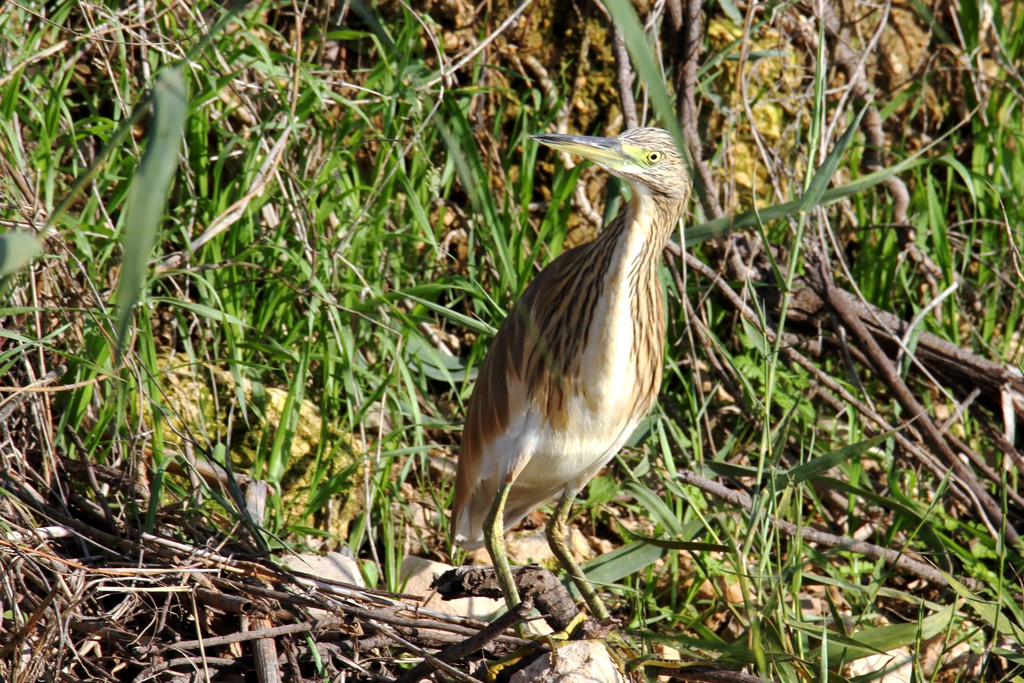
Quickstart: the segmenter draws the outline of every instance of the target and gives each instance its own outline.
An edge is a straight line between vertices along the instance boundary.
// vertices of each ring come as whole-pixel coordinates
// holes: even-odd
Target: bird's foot
[[[550,657],[553,668],[557,666],[559,644],[567,642],[575,630],[589,619],[587,613],[580,611],[563,630],[556,633],[546,635],[544,639],[551,651]]]

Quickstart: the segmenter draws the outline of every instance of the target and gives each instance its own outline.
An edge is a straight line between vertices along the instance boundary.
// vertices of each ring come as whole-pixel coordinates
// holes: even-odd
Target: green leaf
[[[743,25],[743,15],[731,0],[718,0],[718,3],[725,15],[733,22],[738,25]],[[752,54],[748,56],[752,59],[758,58]]]
[[[138,300],[146,278],[149,256],[152,250],[167,201],[168,191],[178,165],[178,155],[187,108],[186,86],[180,68],[165,69],[156,80],[153,97],[153,119],[150,139],[130,189],[125,210],[122,249],[122,266],[118,285],[116,327],[116,358],[119,363],[132,318],[132,310]]]
[[[652,519],[659,523],[673,538],[682,535],[682,528],[676,516],[662,498],[638,481],[627,481],[624,486],[625,491],[632,495],[650,515]]]
[[[590,505],[602,505],[612,501],[619,492],[619,485],[612,477],[598,476],[591,480],[587,487],[588,496],[586,501]]]
[[[843,660],[847,662],[881,652],[887,652],[932,638],[945,630],[955,615],[955,605],[950,605],[919,622],[894,624],[861,630],[847,637],[830,630],[827,657],[828,662]],[[820,635],[818,628],[793,620],[786,621],[790,627],[816,637]],[[819,647],[810,657],[811,661],[816,661],[822,654]]]
[[[859,652],[864,651],[859,656],[867,656],[870,654],[884,654],[885,651],[874,648],[854,638],[842,634],[835,631],[826,631],[823,633],[820,627],[801,622],[793,621],[789,623],[791,627],[812,637],[820,638],[824,644],[826,637],[834,649],[839,645],[845,645]],[[830,651],[829,655],[834,654]]]
[[[42,243],[36,235],[28,231],[14,230],[0,236],[0,279],[16,272],[26,265],[42,251]]]
[[[408,358],[415,361],[426,376],[430,379],[444,381],[452,385],[465,381],[469,374],[471,379],[476,377],[477,367],[471,373],[467,373],[467,362],[462,358],[443,354],[418,336],[408,335],[406,339],[404,349]]]
[[[743,327],[745,341],[759,354],[762,359],[767,359],[771,354],[771,349],[766,338],[765,333],[752,322],[741,316],[740,321]]]
[[[640,80],[646,87],[651,104],[660,123],[674,138],[678,149],[686,161],[695,190],[702,197],[706,191],[699,175],[693,171],[694,165],[688,148],[684,142],[681,128],[665,82],[665,78],[660,63],[655,57],[633,4],[632,0],[607,0],[605,4],[615,25],[622,30],[627,49]]]
[[[762,223],[766,224],[798,213],[803,206],[804,198],[790,202],[756,210],[751,210],[732,216],[727,216],[709,221],[693,227],[688,227],[685,232],[685,246],[690,247],[699,245],[715,237],[727,234],[732,230],[737,230],[756,226]],[[847,184],[824,191],[817,203],[823,206],[831,205],[846,197],[854,195],[884,182],[898,174],[932,162],[928,158],[912,157],[890,167],[869,174]]]
[[[612,552],[601,555],[583,565],[584,570],[588,580],[596,584],[611,584],[627,576],[635,574],[644,569],[662,557],[666,551],[653,545],[643,542],[633,542],[616,549]],[[579,594],[574,584],[567,576],[564,582],[575,597]]]
[[[891,430],[878,436],[845,446],[784,472],[775,474],[773,478],[773,484],[776,489],[780,489],[790,485],[796,485],[822,474],[834,467],[866,452],[890,438],[898,430]]]
[[[165,297],[154,297],[150,300],[156,303],[162,303],[172,307],[177,307],[190,311],[196,315],[216,321],[249,328],[249,324],[237,317],[226,312],[205,305],[187,301]]]
[[[800,201],[800,212],[806,213],[817,207],[822,200],[834,174],[853,139],[861,121],[868,108],[864,106],[828,155],[813,177],[806,191]]]
[[[667,550],[676,550],[726,552],[730,550],[729,546],[714,543],[676,540],[644,536],[633,532],[626,528],[620,526],[621,531],[631,540],[649,544]]]
[[[1010,621],[1008,617],[1000,611],[997,605],[990,601],[982,599],[948,573],[942,572],[949,584],[960,597],[993,629],[1018,643],[1024,643],[1024,630],[1018,625]]]
[[[406,294],[406,298],[416,302],[447,319],[457,325],[459,325],[477,334],[487,335],[492,337],[497,333],[497,329],[479,320],[463,314],[436,303],[410,294]]]

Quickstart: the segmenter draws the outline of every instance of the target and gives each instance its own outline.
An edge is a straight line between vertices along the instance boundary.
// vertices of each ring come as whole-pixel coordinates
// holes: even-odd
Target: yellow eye
[[[651,164],[655,164],[661,161],[663,156],[660,152],[655,151],[647,153],[645,159],[647,163]]]

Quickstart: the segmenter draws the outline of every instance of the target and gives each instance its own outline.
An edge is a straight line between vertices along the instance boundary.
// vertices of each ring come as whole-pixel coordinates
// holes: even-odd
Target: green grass
[[[491,336],[537,271],[565,248],[577,181],[601,204],[593,169],[566,169],[528,137],[551,128],[573,100],[572,65],[550,64],[555,97],[503,50],[486,50],[445,84],[432,38],[456,35],[449,19],[416,17],[405,7],[363,8],[338,27],[319,9],[296,21],[293,5],[263,2],[210,27],[196,19],[207,3],[144,17],[113,13],[118,6],[60,2],[7,8],[0,17],[0,156],[27,179],[27,195],[11,177],[0,178],[2,227],[46,234],[41,257],[20,232],[0,235],[0,375],[21,386],[61,366],[61,390],[48,405],[49,437],[39,451],[146,471],[154,495],[139,515],[146,530],[160,529],[168,509],[179,504],[197,518],[239,519],[238,503],[172,472],[188,455],[230,463],[277,486],[265,523],[271,547],[349,546],[377,587],[401,590],[398,568],[406,550],[446,560],[451,479],[431,463],[455,456],[466,401]],[[805,370],[784,360],[781,336],[774,343],[691,271],[681,290],[665,268],[670,317],[663,393],[645,431],[580,498],[581,525],[617,548],[592,566],[595,577],[613,583],[625,629],[645,647],[665,643],[685,653],[745,664],[764,677],[785,681],[841,676],[844,664],[873,651],[906,646],[918,654],[929,637],[984,653],[1000,634],[1020,648],[1019,555],[944,492],[947,485],[911,466],[891,437],[864,445],[877,427],[812,397],[818,383]],[[752,86],[770,107],[778,97],[792,145],[770,166],[783,197],[759,187],[726,203],[735,214],[757,202],[744,229],[784,248],[776,267],[786,292],[806,269],[808,250],[841,248],[837,281],[909,321],[955,281],[960,288],[920,320],[920,328],[993,360],[1019,365],[1023,305],[1018,257],[1024,178],[1021,83],[1005,66],[1022,61],[1024,12],[1016,3],[992,18],[1003,52],[992,78],[965,69],[952,86],[938,68],[875,101],[887,125],[889,160],[911,191],[910,231],[895,227],[884,174],[864,177],[858,101],[840,110],[826,70],[788,82],[788,91],[756,75]],[[768,516],[917,551],[946,572],[980,581],[958,593],[922,589],[854,553],[812,546],[780,533]],[[178,68],[188,91],[180,151],[157,150],[160,107],[152,118],[150,92]],[[993,487],[1020,487],[989,431],[1002,432],[1001,417],[975,405],[953,429],[1004,478]],[[763,160],[737,151],[749,122],[712,111],[704,123],[721,136],[711,167],[723,185]],[[897,424],[904,417],[881,383],[863,370],[855,381],[841,355],[825,353],[814,361],[848,390]],[[730,102],[741,42],[708,42],[699,97]],[[674,474],[686,467],[755,484],[753,515],[679,483]],[[630,26],[630,47],[661,116],[670,101],[638,23]],[[958,19],[972,43],[943,45],[954,56],[976,49],[981,9],[963,1]],[[953,415],[957,402],[921,381],[903,367],[921,401]],[[147,155],[159,156],[175,172],[168,192],[147,177]],[[784,479],[828,454],[856,444],[830,470]],[[670,543],[697,539],[729,547],[721,553],[680,553]],[[473,28],[477,41],[508,14],[483,8]],[[715,228],[690,219],[686,239],[697,252]],[[708,346],[697,344],[685,298],[706,327]],[[149,199],[151,218],[133,216],[131,196]],[[988,676],[1009,676],[1018,659],[986,669]],[[907,237],[935,270],[908,257]],[[212,226],[224,227],[195,249],[189,245]],[[550,5],[538,5],[531,22],[554,15]],[[957,106],[933,93],[963,92]],[[730,396],[714,359],[739,392]],[[916,681],[929,677],[916,653]],[[581,132],[610,124],[610,112]],[[796,155],[804,172],[782,168]],[[848,497],[841,511],[830,493]],[[708,20],[726,21],[716,5]]]

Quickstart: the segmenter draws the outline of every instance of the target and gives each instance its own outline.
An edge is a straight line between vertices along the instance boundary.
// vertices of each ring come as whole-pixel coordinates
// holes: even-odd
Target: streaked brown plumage
[[[572,499],[591,477],[613,457],[655,401],[661,383],[665,326],[663,291],[657,272],[661,252],[681,217],[692,184],[683,158],[667,131],[645,128],[626,131],[617,138],[550,135],[533,136],[544,144],[581,155],[628,182],[633,199],[594,241],[567,251],[553,261],[531,283],[498,332],[483,363],[468,407],[458,468],[453,516],[457,544],[470,548],[486,543],[498,570],[509,605],[519,602],[507,565],[502,538],[488,538],[487,516],[498,536],[538,506],[556,498],[561,499],[547,531],[553,550],[580,588],[596,617],[608,614],[564,545],[565,522]]]

